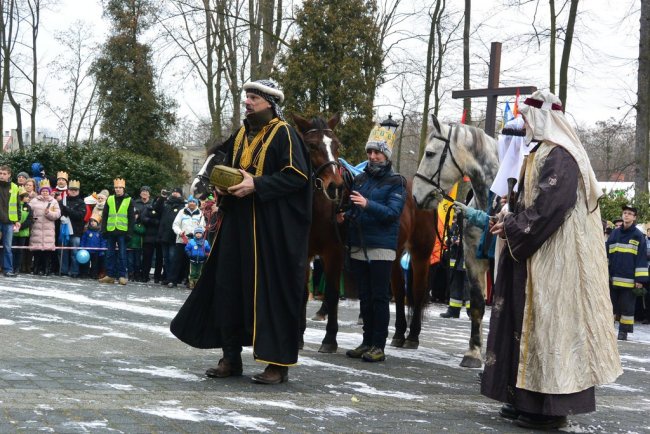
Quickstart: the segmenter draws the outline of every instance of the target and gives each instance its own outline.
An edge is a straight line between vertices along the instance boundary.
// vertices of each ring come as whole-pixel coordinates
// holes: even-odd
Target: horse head
[[[418,207],[427,209],[436,208],[443,197],[449,199],[447,195],[455,183],[461,180],[466,174],[470,178],[477,202],[476,206],[484,210],[487,205],[488,189],[498,169],[497,145],[495,140],[476,127],[462,124],[441,125],[435,116],[432,116],[433,122],[433,128],[428,137],[425,152],[420,163],[413,182],[413,195]]]
[[[213,145],[207,152],[208,155],[203,165],[196,175],[190,187],[190,194],[200,200],[206,199],[212,191],[209,178],[212,170],[217,164],[223,164],[225,157],[225,153],[220,150],[222,143],[220,142]]]
[[[308,148],[312,167],[312,182],[315,193],[321,191],[327,199],[333,202],[341,202],[345,187],[342,167],[338,160],[341,144],[333,131],[340,119],[337,113],[327,121],[320,117],[313,118],[311,121],[295,114],[292,117],[297,128],[299,134]]]

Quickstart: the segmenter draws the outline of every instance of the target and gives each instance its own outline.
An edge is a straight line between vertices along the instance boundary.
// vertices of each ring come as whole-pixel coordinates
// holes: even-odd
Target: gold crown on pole
[[[57,179],[61,179],[60,178],[67,180],[65,181],[68,181],[69,177],[67,172],[63,171],[59,171],[58,173],[57,171]]]
[[[126,183],[124,179],[120,178],[116,178],[113,182],[114,182],[114,188],[119,187],[125,188]]]
[[[68,188],[71,189],[80,189],[80,181],[76,180],[71,180],[69,183]]]

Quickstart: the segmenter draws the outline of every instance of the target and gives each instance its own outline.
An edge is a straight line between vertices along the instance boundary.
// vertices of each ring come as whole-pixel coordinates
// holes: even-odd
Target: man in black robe
[[[566,415],[596,411],[594,386],[614,381],[622,372],[612,323],[609,296],[607,269],[598,199],[600,191],[586,154],[573,129],[565,119],[559,99],[550,93],[538,91],[526,100],[522,112],[526,122],[527,138],[535,145],[526,161],[518,191],[519,197],[515,209],[501,215],[501,219],[490,231],[506,240],[499,263],[487,344],[485,368],[482,378],[481,393],[505,404],[499,412],[502,417],[514,419],[518,426],[536,429],[551,429],[566,425]]]
[[[243,126],[224,143],[221,149],[226,155],[224,163],[240,170],[244,181],[223,191],[220,207],[223,219],[213,248],[195,288],[171,324],[171,330],[180,340],[198,348],[223,348],[223,356],[217,367],[208,369],[206,375],[217,378],[242,375],[241,346],[253,346],[254,360],[268,364],[265,371],[253,377],[253,381],[265,384],[277,384],[288,380],[288,367],[297,363],[302,299],[304,290],[308,237],[311,220],[311,185],[308,181],[311,171],[308,151],[294,129],[285,122],[279,105],[285,97],[272,81],[260,80],[244,84],[246,99],[246,119]]]

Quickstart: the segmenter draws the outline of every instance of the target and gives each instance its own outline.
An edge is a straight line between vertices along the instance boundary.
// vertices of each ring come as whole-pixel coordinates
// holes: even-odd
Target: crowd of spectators
[[[83,195],[80,182],[70,178],[66,171],[58,171],[55,178],[47,176],[42,165],[36,161],[31,167],[31,175],[21,170],[14,178],[12,168],[0,165],[0,219],[3,254],[2,271],[5,277],[14,277],[20,274],[47,276],[53,275],[81,278],[97,279],[103,283],[151,282],[172,287],[183,285],[192,290],[210,250],[210,244],[205,235],[204,208],[208,206],[208,216],[214,211],[214,201],[207,200],[203,207],[192,195],[185,200],[182,188],[164,189],[156,196],[149,186],[140,186],[138,199],[132,199],[126,192],[126,180],[115,178],[112,193],[107,189]]]

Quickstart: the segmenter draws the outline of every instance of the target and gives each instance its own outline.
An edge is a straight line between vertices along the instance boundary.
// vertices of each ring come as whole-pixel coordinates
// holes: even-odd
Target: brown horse
[[[421,331],[422,318],[427,302],[427,288],[430,257],[434,246],[437,218],[435,210],[417,209],[412,194],[412,183],[410,180],[407,184],[407,197],[403,211],[400,217],[400,227],[396,260],[392,263],[391,278],[391,285],[396,307],[395,332],[391,342],[391,346],[413,349],[417,349],[419,345],[419,335]],[[400,260],[405,250],[410,253],[413,280],[409,300],[411,319],[408,336],[406,338],[407,323],[405,309],[405,282]]]
[[[340,281],[344,258],[344,235],[341,227],[336,221],[336,216],[347,194],[343,176],[344,172],[338,160],[340,143],[333,131],[339,120],[338,114],[326,121],[319,117],[309,120],[296,115],[292,116],[299,134],[309,149],[312,171],[313,200],[312,213],[312,222],[309,239],[308,255],[311,260],[317,255],[322,259],[326,284],[325,289],[325,298],[322,309],[326,306],[327,314],[326,333],[318,352],[335,353],[338,347],[336,337],[338,330],[338,309]],[[309,270],[306,272],[305,293],[301,331],[303,335],[306,328],[307,281],[309,277]]]

